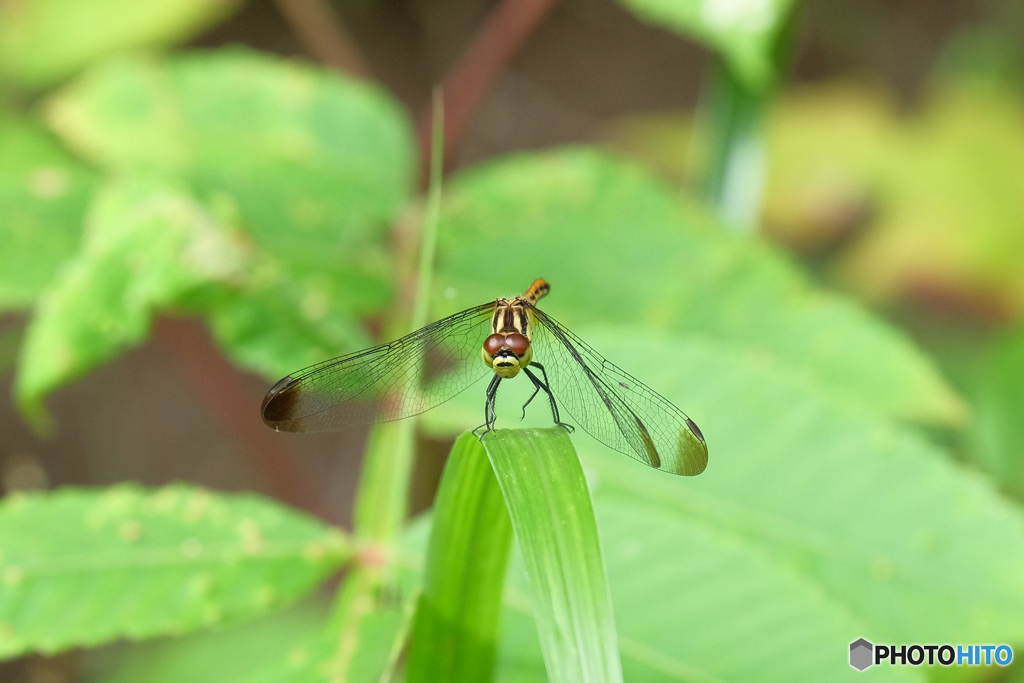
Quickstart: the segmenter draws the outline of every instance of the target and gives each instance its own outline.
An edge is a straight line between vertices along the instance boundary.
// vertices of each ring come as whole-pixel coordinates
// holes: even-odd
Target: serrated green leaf
[[[29,88],[45,87],[65,78],[95,59],[120,49],[168,44],[196,34],[230,14],[241,3],[236,0],[172,0],[161,2],[134,2],[130,0],[91,0],[85,3],[74,0],[34,0],[30,2],[5,3],[0,6],[0,62],[2,74]]]
[[[438,290],[446,293],[442,312],[458,310],[491,298],[519,293],[538,275],[550,281],[553,290],[540,304],[551,315],[571,328],[586,324],[637,326],[643,329],[714,338],[760,352],[768,361],[784,363],[793,373],[811,377],[831,393],[885,414],[936,422],[955,422],[963,417],[963,405],[926,358],[916,351],[905,336],[876,320],[847,299],[815,291],[800,272],[780,254],[763,244],[726,235],[684,198],[642,169],[594,151],[581,149],[515,156],[462,174],[451,182],[440,229]],[[508,248],[511,235],[517,248]]]
[[[763,89],[772,83],[776,76],[773,55],[776,41],[795,4],[795,0],[619,0],[644,20],[697,40],[720,53],[737,77],[752,89]]]
[[[190,683],[307,683],[327,680],[321,669],[335,645],[324,630],[325,609],[307,604],[244,622],[177,638],[160,639],[153,642],[120,647],[115,650],[86,653],[84,669],[90,672],[89,680],[93,683],[179,683],[186,680]]]
[[[347,307],[328,297],[317,278],[295,283],[277,260],[254,246],[241,231],[223,224],[180,185],[155,177],[140,175],[114,181],[101,190],[89,213],[87,231],[79,251],[41,299],[26,334],[16,386],[19,401],[28,416],[40,418],[41,401],[47,393],[144,340],[157,312],[190,312],[204,316],[217,340],[240,365],[275,378],[367,341]]]
[[[311,278],[296,282],[278,261],[265,252],[259,252],[253,259],[259,266],[248,273],[244,283],[233,286],[207,286],[190,294],[182,300],[182,305],[202,315],[221,348],[240,366],[261,374],[269,379],[279,378],[295,370],[370,344],[370,340],[344,301],[328,295],[322,278]]]
[[[348,539],[323,523],[256,496],[215,494],[183,484],[155,490],[125,485],[105,490],[65,489],[52,493],[13,496],[0,506],[0,657],[11,657],[26,651],[56,652],[74,646],[89,646],[123,637],[134,639],[185,632],[265,612],[299,598],[350,557]]]
[[[336,604],[325,631],[332,640],[331,655],[323,668],[330,683],[375,683],[382,680],[388,680],[406,646],[419,594],[418,575],[396,565],[385,566],[378,562],[358,567],[347,575],[343,586],[336,597]]]
[[[31,303],[53,276],[60,264],[71,257],[81,236],[86,206],[96,181],[96,174],[67,153],[37,124],[11,116],[0,114],[0,244],[0,310],[24,307]]]
[[[16,385],[18,400],[29,415],[38,414],[44,394],[145,338],[155,310],[178,303],[190,291],[212,281],[227,283],[244,281],[246,268],[251,266],[252,254],[238,234],[225,229],[199,204],[179,188],[158,179],[140,177],[112,184],[99,193],[87,219],[87,229],[81,249],[41,299],[26,334]]]
[[[545,429],[499,430],[484,435],[484,445],[503,495],[530,579],[533,607],[548,677],[554,681],[622,681],[615,625],[597,528],[583,471],[568,435],[561,427]]]
[[[663,507],[638,502],[633,496],[613,502],[594,496],[615,608],[620,656],[625,680],[655,683],[690,682],[856,681],[859,674],[845,663],[845,648],[868,628],[838,605],[823,599],[819,591],[789,569],[732,536],[696,526]],[[537,681],[541,659],[532,615],[523,607],[521,595],[529,589],[519,557],[514,557],[510,569],[498,680],[504,683]],[[925,676],[910,667],[880,667],[871,674],[887,681],[925,681]]]
[[[449,455],[435,501],[432,530],[423,577],[423,588],[412,633],[407,666],[407,681],[478,682],[492,679],[494,669],[502,592],[513,534],[505,502],[484,448],[472,434],[466,432],[456,442]]]
[[[949,457],[908,429],[836,400],[811,383],[754,354],[712,342],[687,342],[651,339],[628,344],[636,362],[649,372],[660,365],[659,387],[681,405],[700,406],[711,457],[706,473],[684,485],[581,442],[581,452],[600,456],[587,460],[599,473],[596,500],[644,500],[729,536],[739,535],[797,574],[873,631],[896,642],[1014,642],[1023,637],[1024,581],[1015,569],[1024,559],[1024,514],[1000,498],[988,483],[951,463]],[[959,590],[965,583],[985,589]],[[601,345],[614,349],[611,339]]]
[[[198,196],[232,208],[260,246],[283,262],[297,281],[321,277],[327,297],[341,299],[356,313],[374,309],[387,299],[389,282],[384,236],[411,194],[414,151],[411,127],[401,107],[380,89],[336,74],[236,48],[212,52],[196,52],[164,61],[131,58],[106,62],[58,95],[47,108],[51,125],[76,149],[99,164],[116,169],[157,168],[187,180]]]

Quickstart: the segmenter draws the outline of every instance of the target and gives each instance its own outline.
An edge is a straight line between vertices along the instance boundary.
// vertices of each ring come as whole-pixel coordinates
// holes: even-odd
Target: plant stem
[[[715,57],[708,72],[695,123],[694,144],[691,148],[690,167],[696,169],[700,190],[708,202],[716,208],[725,225],[737,233],[748,234],[756,232],[759,220],[767,166],[764,139],[764,121],[768,105],[778,86],[793,47],[799,3],[794,3],[774,38],[772,50],[773,75],[769,83],[757,86],[746,83],[737,77],[720,57]]]
[[[337,597],[332,623],[338,625],[340,639],[331,680],[343,680],[359,645],[360,625],[376,610],[379,588],[394,581],[391,546],[402,528],[407,514],[409,491],[415,452],[415,419],[377,425],[371,432],[355,503],[354,526],[355,536],[362,545],[383,558],[378,566],[357,568],[346,580]],[[443,98],[439,89],[434,94],[435,127],[432,139],[430,184],[421,237],[421,248],[417,287],[411,322],[413,330],[424,327],[428,313],[440,205],[443,162]]]
[[[313,483],[305,467],[286,442],[259,425],[259,419],[252,407],[254,398],[243,384],[237,370],[217,350],[208,333],[197,320],[164,318],[157,320],[153,336],[154,342],[177,366],[194,391],[196,397],[223,432],[238,444],[249,465],[271,494],[290,505],[313,513],[324,519],[330,519],[329,508],[320,490]]]
[[[414,455],[415,419],[409,419],[390,424],[379,425],[372,432],[356,503],[355,518],[355,531],[359,536],[381,542],[390,542],[400,530],[407,513],[409,486]],[[420,261],[411,324],[413,330],[423,327],[427,323],[441,194],[443,135],[443,99],[439,89],[434,94],[435,110],[430,185],[421,236]]]
[[[765,159],[762,135],[762,122],[766,101],[766,93],[753,90],[739,81],[720,60],[716,58],[707,79],[695,126],[698,132],[694,139],[701,141],[701,147],[694,153],[701,193],[717,210],[725,225],[740,233],[756,233],[765,173]]]
[[[443,89],[439,87],[433,91],[433,129],[430,153],[430,168],[428,198],[424,219],[419,269],[416,303],[412,319],[412,330],[419,329],[427,324],[427,319],[437,238],[437,227],[440,211],[444,156],[446,136],[444,98]]]
[[[553,4],[555,0],[501,0],[494,8],[458,62],[444,80],[445,108],[445,135],[443,160],[448,160],[456,149],[472,113],[521,47],[539,24]],[[421,147],[425,151],[431,129],[431,111],[426,111],[420,118],[419,127]],[[431,158],[425,153],[423,159]]]
[[[346,30],[338,15],[326,0],[276,0],[276,4],[306,49],[320,62],[335,69],[365,80],[373,80],[373,74],[360,50]]]

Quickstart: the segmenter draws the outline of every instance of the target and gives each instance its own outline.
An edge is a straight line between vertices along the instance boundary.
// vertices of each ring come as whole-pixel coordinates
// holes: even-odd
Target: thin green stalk
[[[753,90],[738,80],[720,60],[716,60],[708,76],[698,113],[695,140],[699,141],[700,148],[695,147],[695,164],[698,168],[700,189],[709,203],[716,207],[725,225],[743,233],[756,233],[759,217],[765,172],[765,161],[762,122],[767,96],[766,92]]]
[[[690,166],[696,168],[700,190],[710,204],[716,208],[725,225],[739,233],[750,234],[758,229],[767,165],[764,137],[764,121],[770,101],[779,85],[793,45],[799,3],[793,3],[775,38],[771,57],[774,75],[768,83],[758,86],[745,82],[736,76],[721,58],[714,59],[709,70],[699,106],[691,150]]]
[[[394,539],[406,518],[409,485],[414,457],[415,419],[407,419],[397,423],[380,425],[374,429],[365,460],[355,510],[355,531],[359,537],[388,542]],[[415,302],[412,318],[412,330],[419,329],[427,324],[442,186],[443,156],[443,99],[440,89],[434,93],[435,123],[432,142],[430,183],[421,239],[420,259]]]
[[[408,496],[414,461],[415,419],[377,425],[371,432],[357,494],[354,515],[354,531],[357,541],[379,564],[356,569],[347,579],[337,595],[331,623],[338,635],[338,645],[330,681],[339,683],[349,679],[353,664],[363,646],[360,635],[371,621],[393,609],[379,599],[395,581],[391,547],[402,528],[408,513]],[[421,236],[421,250],[415,302],[411,321],[413,330],[423,327],[427,322],[441,193],[443,150],[443,100],[438,89],[434,95],[435,114],[432,141],[430,186]]]
[[[412,319],[412,329],[419,329],[427,324],[427,317],[429,310],[429,296],[431,288],[437,238],[437,227],[439,220],[442,190],[444,150],[444,104],[443,93],[440,88],[436,88],[433,95],[434,123],[432,134],[430,176],[427,205],[425,213],[420,258],[418,287],[415,307]]]

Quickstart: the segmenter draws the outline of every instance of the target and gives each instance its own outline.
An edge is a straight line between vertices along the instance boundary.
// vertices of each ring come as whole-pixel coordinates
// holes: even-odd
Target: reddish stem
[[[373,74],[360,50],[329,3],[324,0],[275,0],[278,7],[310,54],[323,64],[365,80],[373,80]]]
[[[259,417],[258,400],[244,384],[236,370],[217,350],[205,328],[197,320],[161,318],[156,322],[154,340],[177,364],[193,388],[196,396],[223,431],[236,442],[256,474],[274,496],[291,505],[309,511],[325,519],[329,518],[328,508],[320,492],[313,484],[300,461],[289,447],[261,422]]]
[[[444,158],[447,163],[456,148],[472,113],[514,56],[539,24],[555,0],[502,0],[493,10],[459,61],[444,81]],[[420,119],[418,131],[423,163],[423,178],[428,177],[432,122],[432,106],[428,106]]]

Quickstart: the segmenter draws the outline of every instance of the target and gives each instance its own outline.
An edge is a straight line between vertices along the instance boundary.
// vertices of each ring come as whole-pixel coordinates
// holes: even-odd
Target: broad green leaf
[[[999,340],[988,353],[972,393],[975,416],[970,432],[973,457],[1000,485],[1019,499],[1024,499],[1024,423],[1019,412],[1024,404],[1024,332],[1018,330]]]
[[[85,669],[90,671],[89,682],[96,683],[179,683],[185,681],[192,683],[309,683],[327,680],[322,670],[334,644],[323,628],[326,612],[322,607],[306,604],[267,616],[176,638],[169,638],[85,654]]]
[[[795,0],[619,0],[644,20],[697,40],[719,53],[737,77],[753,90],[767,88],[776,77],[774,55],[777,40],[793,10]]]
[[[161,2],[136,2],[132,0],[33,0],[29,2],[0,3],[0,73],[30,88],[45,87],[71,75],[91,61],[120,49],[169,44],[196,34],[227,16],[241,3],[236,0],[165,0]]]
[[[364,622],[360,639],[371,643],[371,648],[359,652],[345,679],[331,677],[331,663],[338,645],[338,633],[328,626],[326,610],[319,605],[307,604],[267,616],[176,638],[164,639],[107,652],[86,655],[91,683],[178,683],[185,681],[192,683],[315,683],[376,683],[388,679],[382,676],[394,644],[396,630],[395,611],[378,612]]]
[[[520,294],[535,277],[545,277],[553,287],[540,306],[571,329],[589,323],[634,327],[684,336],[698,335],[738,344],[815,381],[834,395],[885,414],[935,422],[952,422],[962,418],[963,405],[930,364],[903,335],[878,321],[846,299],[817,292],[791,263],[766,245],[726,235],[674,191],[638,167],[590,150],[563,150],[558,152],[523,154],[460,175],[451,183],[440,230],[438,289],[446,294],[442,312],[457,310],[495,297]],[[609,358],[636,376],[628,363]]]
[[[85,246],[42,300],[28,334],[18,386],[19,399],[29,414],[40,414],[39,400],[49,391],[145,338],[155,312],[182,310],[202,315],[225,350],[241,365],[273,378],[367,344],[355,318],[383,304],[391,285],[383,238],[410,191],[412,144],[408,124],[398,106],[374,88],[333,75],[240,50],[192,54],[166,62],[149,59],[117,59],[95,69],[54,99],[49,108],[51,122],[80,153],[113,171],[116,179],[93,203]]]
[[[559,427],[540,430],[499,430],[484,436],[484,443],[505,501],[528,574],[533,607],[548,677],[553,681],[622,681],[615,625],[599,539],[588,488],[579,460],[566,432]]]
[[[680,343],[666,339],[632,340],[628,345],[645,376],[661,367],[658,386],[673,400],[700,415],[711,456],[706,474],[685,483],[648,471],[603,450],[581,444],[583,453],[605,454],[587,461],[598,471],[597,508],[605,500],[630,501],[640,496],[652,506],[668,510],[729,537],[739,536],[800,577],[872,631],[861,635],[892,638],[897,642],[1017,642],[1024,637],[1024,578],[1017,569],[1024,560],[1024,513],[1000,498],[987,482],[951,462],[949,457],[907,428],[836,400],[818,387],[753,353],[711,341]],[[603,346],[615,350],[613,341],[597,338]]]
[[[38,413],[40,400],[48,392],[145,338],[156,309],[178,303],[189,291],[209,282],[242,282],[252,259],[241,235],[225,229],[206,210],[180,189],[158,180],[140,179],[113,183],[99,193],[89,215],[81,249],[41,299],[26,334],[16,386],[17,397],[29,414]]]
[[[95,183],[95,173],[73,158],[44,130],[32,122],[7,115],[0,115],[0,245],[0,310],[24,307],[31,303],[53,276],[59,265],[72,255],[81,235],[86,206]]]
[[[372,683],[389,679],[406,647],[419,594],[418,575],[408,569],[399,553],[392,554],[395,548],[368,545],[363,546],[363,555],[377,556],[346,575],[344,584],[337,594],[335,607],[325,630],[332,639],[332,653],[323,668],[330,683]]]
[[[198,196],[233,210],[258,244],[283,262],[296,281],[316,280],[326,299],[338,299],[356,313],[377,309],[387,298],[390,282],[384,238],[410,194],[414,152],[410,123],[396,102],[375,87],[332,73],[235,48],[212,52],[196,52],[163,61],[139,58],[110,61],[91,71],[57,96],[47,109],[50,123],[74,148],[96,163],[114,169],[156,168],[186,180]]]
[[[729,535],[692,526],[690,521],[658,507],[629,500],[615,504],[595,499],[615,607],[619,649],[625,680],[652,683],[683,681],[781,682],[786,681],[856,681],[858,673],[845,660],[847,644],[866,631],[863,623],[822,598],[815,586]],[[521,601],[528,588],[520,558],[514,557],[509,575],[498,681],[512,683],[536,681],[543,672],[534,619]],[[925,681],[923,674],[908,667],[876,670],[872,674],[886,681]]]
[[[434,505],[432,532],[423,575],[423,589],[412,634],[407,666],[407,681],[423,681],[475,682],[490,680],[494,672],[501,599],[513,534],[505,502],[486,453],[473,434],[466,432],[456,442],[448,458]]]
[[[222,348],[238,365],[259,373],[270,379],[277,379],[295,370],[370,344],[370,340],[344,301],[327,295],[321,278],[313,277],[297,282],[279,261],[266,252],[258,251],[252,260],[255,266],[243,282],[224,287],[220,282],[195,291],[181,302],[185,307],[202,315]]]
[[[224,225],[212,211],[175,183],[143,175],[112,182],[100,191],[89,213],[82,247],[39,302],[25,339],[16,387],[20,403],[29,416],[39,416],[44,395],[144,340],[158,312],[189,312],[204,315],[220,344],[243,366],[276,378],[366,341],[346,307],[327,298],[314,280],[304,284],[290,279],[279,262],[252,244],[239,229]]]
[[[105,490],[65,489],[50,493],[12,496],[0,504],[0,657],[11,657],[27,651],[54,652],[76,646],[90,646],[124,637],[134,639],[185,632],[263,613],[299,598],[346,561],[351,553],[346,537],[323,523],[253,495],[214,494],[182,484],[158,489],[124,486]]]

